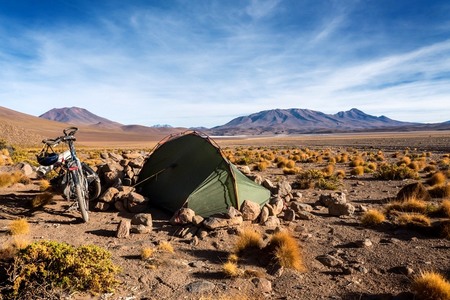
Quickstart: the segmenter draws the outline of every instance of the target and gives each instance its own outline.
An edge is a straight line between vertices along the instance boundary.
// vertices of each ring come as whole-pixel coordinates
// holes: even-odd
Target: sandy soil
[[[0,190],[0,243],[7,243],[11,238],[7,231],[8,225],[12,219],[26,217],[31,225],[31,232],[24,237],[31,241],[48,240],[64,241],[73,245],[92,244],[104,247],[112,253],[114,262],[122,268],[120,276],[121,283],[115,293],[95,296],[83,294],[72,295],[71,299],[219,299],[335,299],[412,299],[410,284],[413,277],[424,270],[436,270],[450,278],[450,241],[439,237],[436,232],[398,227],[389,222],[375,228],[367,228],[360,225],[361,211],[349,217],[331,217],[324,208],[313,210],[315,218],[311,220],[282,221],[282,227],[290,231],[302,247],[307,271],[303,273],[285,269],[281,274],[270,274],[265,267],[255,263],[241,267],[259,271],[262,277],[271,282],[271,289],[265,291],[254,278],[227,278],[222,272],[222,265],[227,259],[237,237],[237,228],[226,228],[212,231],[199,240],[198,245],[192,245],[191,240],[177,237],[180,227],[169,225],[168,220],[171,216],[154,208],[148,208],[153,217],[153,232],[146,234],[131,234],[130,238],[120,239],[115,237],[117,227],[122,218],[131,218],[132,214],[121,214],[116,211],[91,212],[89,223],[81,223],[78,213],[66,211],[69,203],[57,196],[52,204],[38,210],[30,209],[29,202],[40,192],[35,184],[25,186],[17,185],[11,188]],[[374,136],[349,136],[313,138],[241,139],[218,140],[221,146],[235,147],[240,145],[269,146],[304,146],[321,148],[344,149],[349,146],[358,149],[382,149],[388,158],[389,153],[408,148],[418,152],[432,151],[434,161],[449,151],[450,139],[448,133],[408,133],[402,136],[392,136],[385,134]],[[345,178],[343,190],[347,196],[347,200],[357,207],[380,208],[404,186],[417,180],[387,181],[374,180],[371,174]],[[156,255],[156,269],[140,259],[140,252],[143,247],[156,245],[161,241],[170,241],[174,248],[175,253],[160,253]],[[302,194],[302,202],[313,205],[326,190],[293,190]],[[340,259],[349,269],[327,266],[318,261],[317,256],[329,254]],[[293,183],[295,175],[283,175],[279,169],[267,169],[261,176],[277,181],[284,178]],[[209,282],[213,284],[206,292],[191,290],[194,282]],[[243,226],[252,226],[269,238],[274,229],[246,222]],[[369,246],[361,246],[360,242],[368,239],[373,243]],[[305,168],[315,167],[311,165],[301,165]],[[403,274],[408,268],[412,274]],[[338,168],[348,168],[344,163]]]

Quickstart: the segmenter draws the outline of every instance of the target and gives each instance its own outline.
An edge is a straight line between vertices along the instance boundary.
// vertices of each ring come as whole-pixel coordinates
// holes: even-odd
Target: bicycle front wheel
[[[88,208],[88,201],[86,196],[82,189],[81,183],[78,172],[76,171],[72,171],[72,173],[73,183],[75,188],[76,196],[81,214],[84,221],[84,222],[88,222],[89,221]]]

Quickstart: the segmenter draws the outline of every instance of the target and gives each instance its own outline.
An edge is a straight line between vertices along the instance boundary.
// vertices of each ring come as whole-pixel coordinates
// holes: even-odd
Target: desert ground
[[[265,150],[287,158],[297,148],[324,158],[296,161],[295,166],[299,169],[296,174],[287,174],[274,162],[262,170],[255,170],[256,161],[247,164],[254,174],[276,183],[287,181],[292,185],[291,199],[311,206],[310,218],[286,221],[281,213],[279,226],[265,226],[256,221],[245,221],[241,224],[210,230],[199,229],[192,235],[179,236],[183,228],[192,228],[192,225],[172,225],[168,222],[172,215],[150,205],[146,211],[153,218],[153,229],[147,233],[132,233],[126,238],[115,237],[120,220],[133,218],[133,213],[120,212],[112,208],[106,211],[91,210],[89,223],[82,223],[77,211],[67,211],[68,203],[59,195],[55,195],[50,203],[40,208],[30,208],[30,202],[41,193],[38,179],[33,178],[29,184],[17,184],[0,189],[0,242],[5,248],[16,236],[11,235],[9,227],[14,219],[25,218],[30,225],[30,231],[19,237],[29,242],[48,240],[65,242],[75,246],[94,244],[107,249],[112,255],[112,260],[121,270],[118,276],[120,283],[113,292],[94,295],[88,292],[48,295],[48,299],[270,299],[416,299],[410,286],[416,276],[425,271],[435,271],[450,279],[450,238],[441,234],[439,226],[449,219],[445,215],[431,215],[429,225],[399,224],[394,213],[379,225],[365,226],[360,219],[368,209],[383,211],[403,187],[412,183],[423,182],[425,186],[433,174],[440,171],[448,175],[447,159],[450,152],[450,132],[421,132],[387,133],[373,133],[264,137],[217,138],[216,141],[225,152],[237,158],[239,152]],[[266,243],[277,230],[289,231],[301,248],[305,270],[300,271],[286,268],[274,273],[256,257],[241,260],[237,263],[241,269],[250,271],[247,276],[231,276],[222,270],[234,248],[240,232],[250,228],[260,233]],[[351,156],[361,156],[368,164],[375,155],[381,153],[385,163],[398,164],[406,156],[413,160],[423,158],[424,166],[417,171],[419,177],[394,180],[375,178],[374,172],[352,175]],[[323,169],[330,165],[330,156],[338,156],[346,152],[350,158],[344,162],[334,161],[334,168],[345,172],[337,191],[321,189],[315,186],[299,188],[296,184],[300,170]],[[84,153],[95,150],[120,152],[124,149],[148,150],[157,143],[152,141],[139,145],[137,141],[130,143],[114,141],[95,144],[94,139],[85,142],[80,138],[78,142]],[[344,193],[348,202],[356,208],[353,214],[339,216],[330,215],[327,208],[318,203],[321,195],[336,192]],[[174,251],[156,251],[151,260],[141,259],[142,250],[147,247],[155,248],[163,242],[169,242]],[[427,203],[438,208],[447,197],[430,198]],[[4,273],[0,275],[4,288],[9,276]],[[8,271],[8,262],[2,262],[2,272]],[[0,170],[7,172],[15,166],[3,166]],[[89,160],[88,154],[83,154],[82,159]],[[443,184],[448,186],[448,177]]]

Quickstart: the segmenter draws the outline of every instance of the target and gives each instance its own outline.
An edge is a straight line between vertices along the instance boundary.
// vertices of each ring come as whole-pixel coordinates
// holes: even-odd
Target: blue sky
[[[274,108],[305,108],[333,114],[353,107],[375,116],[384,115],[396,120],[428,123],[450,121],[450,2],[428,0],[336,0],[332,1],[310,0],[196,0],[126,1],[103,0],[91,1],[63,0],[0,0],[0,105],[36,116],[54,108],[77,106],[109,119],[126,124],[167,124],[186,127],[197,126],[211,127],[223,124],[236,117]]]

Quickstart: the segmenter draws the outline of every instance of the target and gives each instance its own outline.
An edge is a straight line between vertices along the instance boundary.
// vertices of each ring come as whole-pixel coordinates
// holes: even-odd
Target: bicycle
[[[97,198],[101,191],[101,185],[99,177],[96,172],[91,169],[88,165],[80,161],[76,154],[74,142],[76,141],[75,134],[79,129],[75,127],[70,127],[63,130],[64,135],[53,139],[45,139],[41,141],[44,145],[37,157],[37,161],[42,166],[37,169],[38,175],[43,177],[53,169],[59,170],[57,176],[50,180],[52,186],[62,193],[66,199],[73,200],[81,213],[83,221],[88,222],[89,201]],[[53,147],[57,146],[62,143],[65,143],[69,149],[59,154],[54,151]]]

